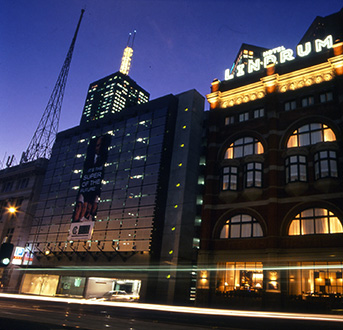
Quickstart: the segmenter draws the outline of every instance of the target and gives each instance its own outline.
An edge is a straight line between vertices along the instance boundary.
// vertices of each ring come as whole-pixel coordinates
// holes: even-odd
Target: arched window
[[[287,144],[287,148],[300,147],[309,145],[313,145],[320,142],[325,142],[336,141],[336,137],[334,133],[331,128],[324,124],[320,123],[313,123],[302,126],[294,131],[288,140]]]
[[[291,223],[288,231],[288,235],[292,236],[297,235],[325,234],[343,233],[343,227],[342,223],[337,216],[335,216],[333,212],[323,208],[311,208],[303,211],[294,217]]]
[[[323,142],[331,142],[336,141],[336,137],[331,128],[322,123],[311,123],[302,126],[294,131],[289,138],[287,142],[287,148],[292,148],[308,146]],[[329,150],[322,150],[314,154],[315,180],[330,177],[338,177],[337,155],[335,151]],[[307,173],[308,159],[311,160],[311,157],[307,157],[303,155],[293,155],[286,158],[285,162],[286,174],[286,183],[295,182],[305,182],[309,179]]]
[[[231,159],[240,158],[249,155],[261,154],[265,152],[264,151],[262,143],[255,138],[251,137],[244,137],[236,140],[232,143],[226,151],[225,155],[225,159]]]
[[[232,217],[228,220],[226,222],[222,229],[220,234],[220,238],[243,238],[258,237],[262,237],[263,233],[262,228],[258,221],[253,217],[247,214],[239,214]]]

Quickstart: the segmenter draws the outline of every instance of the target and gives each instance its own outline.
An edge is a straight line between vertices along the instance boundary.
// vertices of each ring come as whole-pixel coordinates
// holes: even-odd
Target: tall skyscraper
[[[142,88],[133,80],[129,76],[118,71],[117,72],[90,84],[85,104],[82,115],[80,124],[100,119],[105,117],[110,114],[117,113],[132,106],[142,104],[149,101],[150,94]]]
[[[150,94],[141,87],[132,79],[128,76],[130,71],[133,52],[133,45],[136,33],[134,30],[133,35],[130,32],[127,44],[124,50],[119,71],[90,84],[85,104],[82,115],[80,124],[101,119],[109,115],[120,112],[124,109],[137,105],[145,103],[149,101]]]

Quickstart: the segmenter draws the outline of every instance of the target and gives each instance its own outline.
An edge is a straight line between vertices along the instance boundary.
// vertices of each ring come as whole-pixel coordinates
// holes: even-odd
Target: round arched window
[[[263,231],[261,226],[257,220],[253,217],[247,214],[239,214],[232,217],[228,220],[226,222],[222,229],[221,228],[220,238],[240,238],[259,237],[263,237]]]
[[[261,142],[255,138],[251,137],[244,137],[236,140],[232,143],[226,151],[224,159],[232,159],[244,157],[248,155],[263,154],[264,150],[263,146]]]
[[[326,209],[322,208],[309,208],[296,215],[289,226],[288,235],[293,236],[300,235],[323,234],[328,234],[343,233],[343,227],[342,223],[338,217],[332,212]]]
[[[309,145],[313,145],[320,142],[327,142],[336,141],[336,137],[334,133],[331,128],[324,124],[320,123],[313,123],[302,126],[294,131],[289,138],[287,144],[287,148],[300,147]]]

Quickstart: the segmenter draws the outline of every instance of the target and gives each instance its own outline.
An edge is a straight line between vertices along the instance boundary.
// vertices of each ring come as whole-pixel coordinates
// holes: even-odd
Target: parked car
[[[104,294],[101,299],[109,301],[135,301],[139,299],[139,296],[135,294],[131,293],[129,295],[126,291],[122,290],[115,290],[113,291],[109,291]]]

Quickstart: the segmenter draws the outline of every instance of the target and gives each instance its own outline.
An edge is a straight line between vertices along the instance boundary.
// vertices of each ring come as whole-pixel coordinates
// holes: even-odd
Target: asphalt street
[[[343,315],[329,315],[282,313],[224,310],[193,308],[147,304],[115,303],[99,303],[87,301],[67,299],[45,300],[39,300],[39,297],[8,298],[0,295],[0,330],[59,330],[63,329],[96,330],[110,329],[127,330],[152,330],[156,329],[163,330],[188,330],[192,329],[207,330],[211,329],[244,330],[261,329],[266,330],[271,329],[284,330],[309,329],[313,330],[322,329],[343,329]]]

